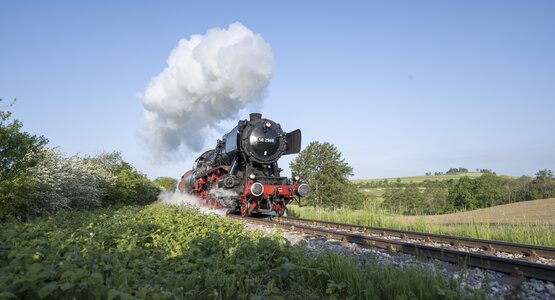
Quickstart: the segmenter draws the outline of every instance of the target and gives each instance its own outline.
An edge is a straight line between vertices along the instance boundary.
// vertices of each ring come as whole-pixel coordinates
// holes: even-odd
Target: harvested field
[[[464,212],[441,215],[421,216],[405,216],[391,217],[397,221],[410,223],[423,221],[428,224],[452,224],[475,223],[513,224],[555,224],[555,198],[544,199],[514,203],[487,208]]]

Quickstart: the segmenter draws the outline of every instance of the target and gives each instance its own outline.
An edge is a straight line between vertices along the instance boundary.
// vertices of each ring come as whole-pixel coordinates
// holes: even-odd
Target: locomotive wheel
[[[280,205],[280,209],[277,212],[278,217],[283,217],[285,214],[285,217],[288,213],[288,210],[286,206]]]
[[[246,216],[246,212],[247,210],[245,206],[241,205],[240,210],[241,216],[244,217]]]

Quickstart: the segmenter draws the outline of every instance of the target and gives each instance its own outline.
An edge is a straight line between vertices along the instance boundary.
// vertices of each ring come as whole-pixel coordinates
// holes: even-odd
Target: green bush
[[[162,190],[172,193],[176,191],[178,181],[174,178],[168,177],[159,177],[154,180],[155,184],[159,186]]]
[[[115,186],[112,188],[108,197],[108,202],[111,204],[147,204],[156,200],[157,197],[160,192],[160,188],[148,179],[145,175],[140,173],[133,169],[129,170],[125,169],[118,172]]]
[[[26,172],[12,176],[10,179],[4,179],[0,180],[0,222],[12,219],[25,220],[35,216],[37,201],[34,185],[36,180]]]
[[[159,186],[150,180],[143,174],[139,172],[130,164],[124,161],[120,152],[112,152],[108,153],[103,153],[88,159],[94,164],[99,166],[111,174],[116,178],[115,183],[109,187],[107,195],[104,200],[104,206],[135,204],[146,204],[155,201],[161,190]]]

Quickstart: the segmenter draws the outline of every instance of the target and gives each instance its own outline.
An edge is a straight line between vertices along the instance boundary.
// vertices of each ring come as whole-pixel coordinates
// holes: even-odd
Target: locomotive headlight
[[[254,180],[256,176],[255,175],[251,173],[249,176],[250,179],[253,180]]]
[[[264,188],[264,186],[260,183],[257,182],[252,185],[251,184],[250,190],[251,194],[255,196],[259,196],[263,194]]]
[[[294,180],[297,181],[299,181],[300,177],[297,175],[298,176],[294,176]]]
[[[271,128],[271,123],[269,122],[265,122],[265,127],[269,128],[270,126]]]
[[[306,184],[300,184],[297,191],[298,191],[299,196],[303,197],[307,195],[308,195],[309,191],[310,190],[308,185]]]

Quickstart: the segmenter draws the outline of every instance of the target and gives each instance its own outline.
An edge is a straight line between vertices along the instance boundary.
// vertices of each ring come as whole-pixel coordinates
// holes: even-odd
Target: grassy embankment
[[[464,236],[549,246],[555,246],[555,198],[509,204],[472,211],[443,215],[421,216],[403,216],[381,213],[365,210],[353,210],[343,209],[329,210],[289,205],[290,216],[305,218],[391,228]]]
[[[0,224],[0,298],[52,299],[56,298],[97,299],[275,299],[283,298],[302,299],[347,299],[484,299],[484,290],[474,291],[462,290],[458,282],[440,275],[432,275],[414,267],[403,269],[382,265],[372,260],[363,266],[348,258],[332,253],[327,253],[317,256],[306,256],[300,247],[289,245],[281,236],[265,237],[247,230],[237,222],[216,216],[204,215],[185,207],[173,207],[156,204],[145,207],[128,207],[87,212],[65,212],[26,223],[15,222]]]

